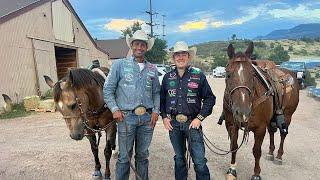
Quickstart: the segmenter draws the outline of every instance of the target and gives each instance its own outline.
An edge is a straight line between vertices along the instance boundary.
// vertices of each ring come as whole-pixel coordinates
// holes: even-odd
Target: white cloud
[[[320,19],[320,8],[316,9],[312,9],[308,6],[311,6],[311,4],[309,5],[305,4],[300,4],[296,7],[291,7],[284,9],[273,9],[268,11],[268,15],[269,14],[275,18],[281,18],[297,20],[319,21]]]
[[[205,20],[202,20],[198,21],[188,21],[180,25],[179,26],[180,31],[183,32],[188,32],[198,30],[203,30],[207,28],[207,21]]]
[[[114,31],[120,32],[128,27],[132,26],[135,22],[138,22],[142,24],[144,24],[146,23],[142,20],[138,19],[110,19],[112,20],[108,23],[104,25],[104,28],[105,30]],[[145,27],[143,25],[141,26]]]

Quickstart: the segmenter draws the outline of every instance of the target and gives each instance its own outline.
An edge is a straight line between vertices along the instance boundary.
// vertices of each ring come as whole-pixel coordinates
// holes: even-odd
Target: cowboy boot
[[[225,120],[225,116],[223,110],[222,112],[217,123],[217,124],[222,125],[223,121]]]

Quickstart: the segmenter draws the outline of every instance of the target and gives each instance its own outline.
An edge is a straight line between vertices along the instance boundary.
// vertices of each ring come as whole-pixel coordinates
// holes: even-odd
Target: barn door
[[[43,96],[48,89],[49,91],[49,87],[44,80],[43,76],[45,75],[50,76],[55,82],[57,79],[56,66],[55,59],[54,44],[50,42],[33,39],[32,40],[34,57],[35,63],[34,61],[36,78],[38,89],[38,95],[40,91]]]

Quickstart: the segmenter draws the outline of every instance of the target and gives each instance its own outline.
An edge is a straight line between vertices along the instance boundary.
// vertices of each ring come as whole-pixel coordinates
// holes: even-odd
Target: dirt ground
[[[62,117],[59,113],[38,113],[27,117],[0,121],[0,180],[23,179],[91,179],[91,174],[94,169],[94,162],[89,143],[87,139],[80,141],[74,141],[69,137],[67,128]],[[297,180],[317,179],[320,175],[320,170],[319,166],[320,158],[320,132],[320,102],[308,96],[306,90],[300,91],[300,102],[297,110],[294,115],[285,144],[285,151],[283,165],[276,165],[264,158],[268,150],[269,140],[269,136],[266,135],[262,148],[263,156],[260,161],[262,170],[261,177],[265,180],[280,180],[284,179]],[[174,179],[174,171],[173,150],[168,137],[168,133],[164,128],[160,119],[155,129],[152,143],[150,149],[150,163],[149,172],[151,180],[166,179]],[[211,140],[224,149],[228,149],[229,143],[225,127],[216,124],[218,118],[222,110],[222,95],[225,87],[223,79],[218,79],[208,78],[212,88],[217,98],[217,104],[215,105],[213,114],[206,119],[203,124],[205,133]],[[238,180],[250,179],[253,172],[254,162],[254,158],[252,154],[253,140],[253,135],[251,132],[248,144],[242,146],[237,155],[238,173]],[[214,154],[207,149],[206,153],[209,169],[213,179],[222,180],[230,162],[230,155],[220,156]],[[189,179],[196,179],[192,166],[189,172]],[[114,177],[115,159],[112,159],[112,178]],[[100,146],[100,152],[104,149],[104,137]],[[279,138],[277,133],[276,140],[276,148],[278,148]],[[103,153],[100,153],[100,160],[104,163]],[[132,172],[130,179],[134,179]]]

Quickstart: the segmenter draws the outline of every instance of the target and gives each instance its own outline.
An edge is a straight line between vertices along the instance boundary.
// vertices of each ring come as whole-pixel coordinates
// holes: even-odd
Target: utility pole
[[[150,22],[149,22],[145,24],[149,25],[151,30],[149,35],[151,36],[149,37],[154,37],[153,26],[155,26],[158,24],[153,24],[153,15],[159,14],[157,13],[152,11],[152,0],[149,0],[149,11],[146,11],[146,13],[150,15]]]
[[[166,37],[164,30],[166,25],[165,25],[164,21],[165,15],[162,15],[162,39],[165,40],[165,35]]]

